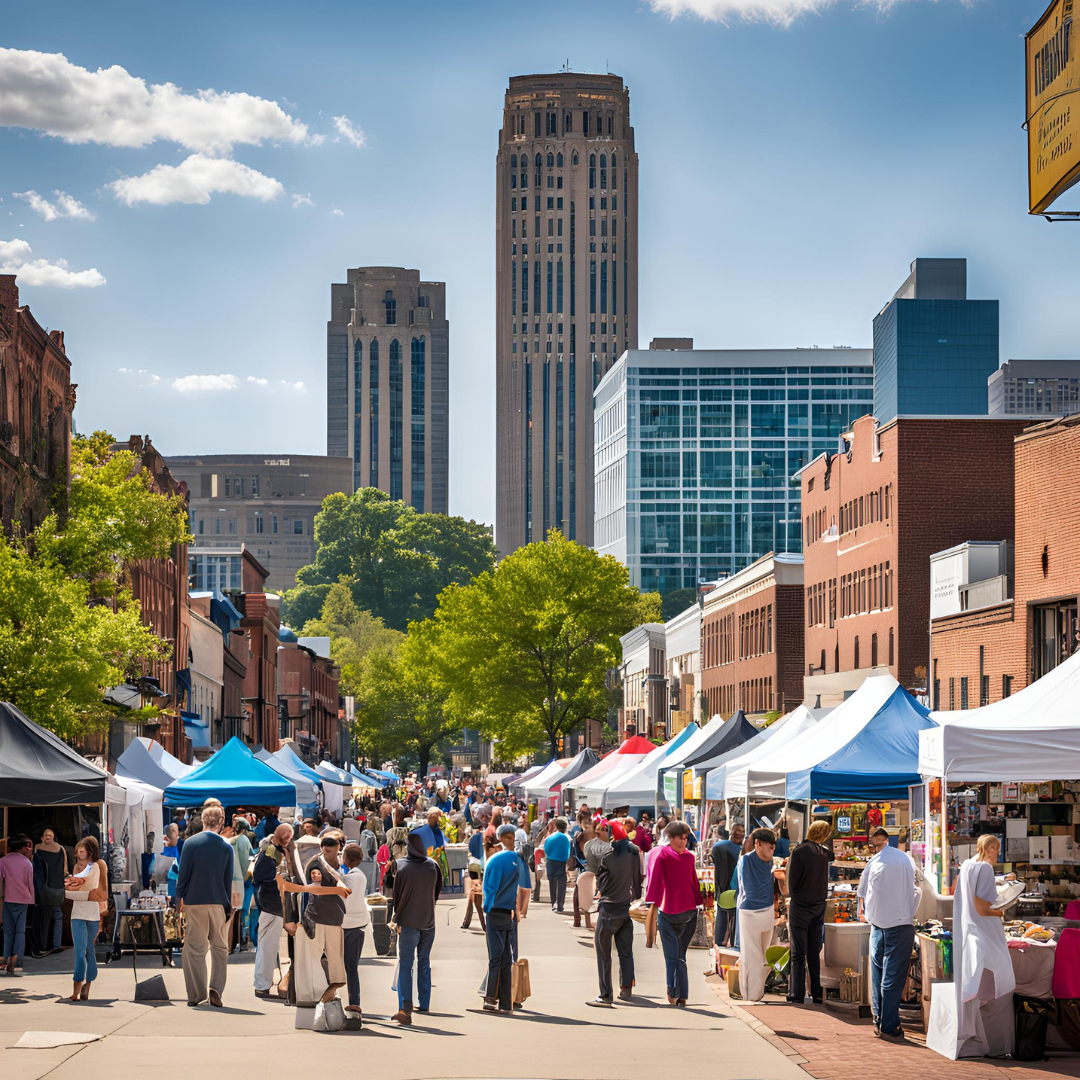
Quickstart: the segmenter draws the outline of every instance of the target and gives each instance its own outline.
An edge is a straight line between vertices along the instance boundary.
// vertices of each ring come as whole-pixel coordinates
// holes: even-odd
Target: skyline
[[[153,13],[154,35],[130,3],[96,16],[68,4],[42,29],[27,11],[15,16],[0,46],[62,54],[87,71],[118,65],[137,80],[263,98],[224,118],[216,143],[175,117],[118,137],[147,145],[78,144],[7,125],[0,132],[0,262],[65,261],[83,279],[72,289],[20,281],[21,296],[43,324],[64,329],[79,388],[78,429],[149,433],[163,453],[325,453],[325,330],[332,282],[356,265],[401,265],[446,282],[451,341],[450,511],[494,521],[495,155],[503,94],[510,76],[570,66],[617,73],[629,87],[641,169],[639,345],[656,336],[692,336],[700,348],[769,348],[870,344],[872,322],[918,255],[967,257],[970,297],[1001,300],[1001,358],[1076,356],[1074,329],[1060,314],[1072,309],[1070,232],[1026,217],[1022,38],[1045,4],[908,0],[887,7],[788,0],[694,0],[696,9],[734,16],[726,25],[609,0],[582,11],[556,4],[545,27],[487,4],[468,5],[465,19],[423,3],[387,11],[332,5],[299,21],[250,21],[246,9]],[[344,17],[362,22],[365,37],[397,43],[407,21],[410,52],[355,49],[371,59],[344,70],[326,62],[327,39]],[[163,206],[131,199],[201,198],[206,187],[224,184],[251,192]],[[12,67],[0,75],[0,123],[11,124]],[[602,26],[605,56],[575,55],[574,42],[595,41]],[[29,277],[63,279],[64,266],[32,268]],[[811,12],[777,27],[768,14]],[[742,23],[737,14],[758,9],[766,21]],[[265,424],[250,425],[251,410],[263,406]],[[432,95],[451,79],[454,94]]]

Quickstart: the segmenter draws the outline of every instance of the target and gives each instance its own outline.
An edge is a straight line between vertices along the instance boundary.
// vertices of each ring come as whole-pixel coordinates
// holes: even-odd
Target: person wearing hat
[[[610,847],[600,861],[597,879],[599,912],[594,937],[599,980],[599,996],[586,1004],[597,1007],[612,1007],[613,1000],[611,948],[613,940],[619,956],[620,978],[620,1000],[632,1000],[635,979],[633,953],[633,922],[629,916],[630,904],[641,896],[640,851],[629,841],[626,830],[620,822],[604,822],[612,839]]]
[[[489,858],[484,869],[483,886],[483,908],[487,918],[486,934],[489,964],[484,1004],[485,1011],[512,1013],[512,964],[516,950],[516,925],[523,894],[531,891],[531,878],[525,862],[514,849],[516,827],[508,823],[498,826],[497,837],[504,849]]]

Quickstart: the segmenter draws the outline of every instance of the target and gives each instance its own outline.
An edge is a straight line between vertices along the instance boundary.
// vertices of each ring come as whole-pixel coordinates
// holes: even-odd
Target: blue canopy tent
[[[362,771],[354,764],[347,770],[352,777],[354,786],[360,786],[373,788],[377,790],[381,790],[386,787],[388,783],[383,772],[379,770]]]
[[[352,774],[335,766],[329,761],[323,760],[317,763],[315,771],[320,774],[325,774],[320,778],[338,785],[351,788],[355,782]]]
[[[164,792],[164,804],[172,806],[200,806],[210,797],[217,797],[224,805],[286,806],[295,805],[296,788],[268,765],[258,760],[237,737],[232,737],[223,748],[184,777],[168,785]]]
[[[374,777],[383,779],[389,783],[400,784],[400,777],[392,771],[372,769],[368,771],[368,775]]]
[[[853,739],[816,766],[787,774],[786,795],[788,800],[820,799],[825,800],[901,800],[909,797],[909,788],[922,782],[919,770],[919,731],[938,726],[926,709],[902,687],[898,686],[885,702]]]
[[[255,757],[293,784],[295,793],[295,805],[307,809],[317,807],[322,789],[318,782],[313,780],[302,771],[293,767],[290,762],[279,756],[280,752],[272,753],[261,747],[253,753]]]

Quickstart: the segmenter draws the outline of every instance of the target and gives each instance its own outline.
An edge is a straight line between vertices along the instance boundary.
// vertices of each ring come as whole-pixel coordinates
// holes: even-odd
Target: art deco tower
[[[591,547],[593,539],[593,389],[622,352],[637,347],[637,217],[638,163],[629,113],[629,94],[619,76],[565,73],[511,77],[506,94],[497,157],[497,323],[496,334],[497,430],[497,545],[502,556],[558,527],[568,537]]]

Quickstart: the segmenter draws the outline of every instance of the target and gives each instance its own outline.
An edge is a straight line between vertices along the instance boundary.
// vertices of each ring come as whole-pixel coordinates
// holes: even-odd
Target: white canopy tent
[[[798,734],[777,746],[774,739],[761,756],[747,763],[733,763],[724,771],[724,797],[728,799],[745,798],[785,798],[787,773],[813,767],[837,752],[859,733],[899,687],[898,681],[889,674],[869,676],[851,696],[818,721],[803,728]],[[711,785],[707,782],[707,793]]]
[[[636,735],[625,740],[616,750],[609,753],[594,766],[571,781],[566,787],[572,791],[573,806],[575,810],[583,805],[599,805],[607,788],[614,782],[630,772],[657,748],[651,741],[641,736]]]
[[[767,755],[798,738],[802,733],[812,727],[831,710],[825,709],[812,710],[802,704],[790,713],[779,719],[759,733],[758,737],[739,748],[694,766],[695,776],[705,774],[705,799],[717,801],[726,797],[726,783],[729,772],[742,767],[751,767]]]
[[[602,801],[603,808],[653,806],[656,802],[658,773],[667,759],[678,753],[679,749],[701,729],[692,723],[667,742],[650,753],[633,768],[613,781],[605,790]]]
[[[1029,783],[1048,780],[1080,778],[1080,653],[1076,653],[1038,680],[1011,696],[975,710],[932,713],[939,726],[919,733],[919,772],[924,776],[969,783],[993,782],[1004,780]]]
[[[145,853],[159,854],[163,847],[163,790],[146,783],[129,777],[109,775],[106,787],[108,826],[112,833],[114,845],[122,847],[125,852],[125,880],[141,881],[141,856]],[[154,837],[150,843],[150,833]]]
[[[572,758],[553,759],[522,786],[527,797],[534,799],[550,796],[550,786],[570,762]]]

